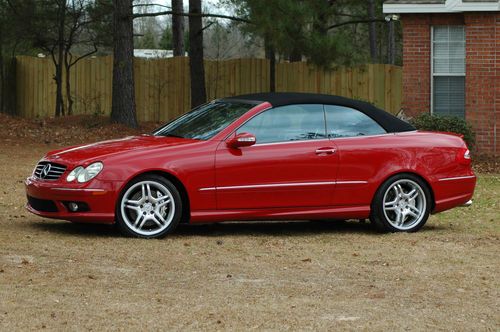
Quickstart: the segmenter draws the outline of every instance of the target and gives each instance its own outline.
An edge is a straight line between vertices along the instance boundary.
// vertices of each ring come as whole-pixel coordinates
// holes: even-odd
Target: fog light
[[[75,212],[78,211],[79,206],[78,205],[77,203],[71,202],[68,205],[68,207],[71,212]]]
[[[73,213],[80,212],[85,212],[90,211],[89,205],[87,203],[80,201],[62,201],[63,204],[69,212]]]

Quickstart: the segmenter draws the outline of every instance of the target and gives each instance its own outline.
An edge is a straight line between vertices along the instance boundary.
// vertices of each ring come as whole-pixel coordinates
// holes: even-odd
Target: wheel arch
[[[418,178],[426,185],[429,190],[429,191],[431,198],[431,207],[430,211],[432,212],[434,210],[436,202],[435,200],[435,196],[433,188],[430,183],[425,177],[418,173],[414,171],[408,170],[404,170],[406,171],[401,171],[393,173],[387,176],[381,180],[379,184],[375,193],[377,193],[381,186],[385,183],[391,178],[395,176],[407,174],[409,174]],[[375,198],[375,194],[372,200],[372,205]]]
[[[141,176],[150,175],[157,175],[162,177],[172,182],[179,192],[182,200],[182,212],[181,223],[188,223],[190,218],[190,202],[188,193],[186,188],[182,182],[173,174],[163,170],[148,170],[143,172],[135,174],[135,175],[128,179],[120,190],[120,195],[123,190],[127,185],[129,183],[135,179]],[[119,204],[119,202],[116,203]]]

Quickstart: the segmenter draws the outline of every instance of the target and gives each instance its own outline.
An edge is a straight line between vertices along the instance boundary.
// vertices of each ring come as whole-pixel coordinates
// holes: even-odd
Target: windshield
[[[154,136],[166,136],[205,140],[209,139],[214,136],[249,110],[256,105],[252,104],[232,101],[215,101],[198,107],[153,132]]]

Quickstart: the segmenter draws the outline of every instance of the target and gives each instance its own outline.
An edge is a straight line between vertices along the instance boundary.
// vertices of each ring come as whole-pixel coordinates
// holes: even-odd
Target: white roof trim
[[[446,4],[383,4],[383,12],[388,14],[411,13],[456,13],[480,11],[500,11],[500,1],[496,2],[469,2],[465,3],[460,0],[446,0]]]

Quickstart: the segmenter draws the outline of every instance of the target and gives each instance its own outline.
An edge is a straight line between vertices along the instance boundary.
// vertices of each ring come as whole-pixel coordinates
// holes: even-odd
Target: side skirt
[[[337,219],[359,219],[368,218],[370,213],[370,206],[349,206],[335,207],[299,208],[284,208],[262,209],[228,210],[212,210],[192,211],[191,216],[190,223],[201,223],[210,222],[233,221],[268,220],[282,220]]]

